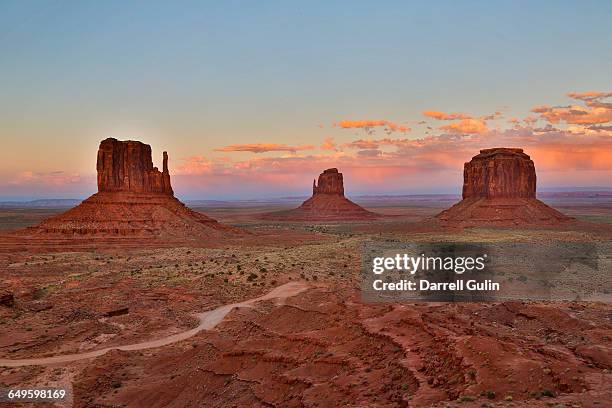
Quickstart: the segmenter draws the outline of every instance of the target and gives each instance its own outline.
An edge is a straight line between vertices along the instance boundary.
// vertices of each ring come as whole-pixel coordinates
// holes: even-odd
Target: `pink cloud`
[[[563,122],[570,124],[600,124],[612,121],[612,109],[607,107],[585,107],[577,105],[573,105],[565,107],[553,107],[542,105],[532,109],[532,112],[539,114],[542,118],[551,123],[556,124]]]
[[[407,133],[411,131],[409,127],[402,125],[386,120],[344,120],[333,124],[334,127],[339,127],[345,129],[352,129],[356,128],[365,130],[366,132],[370,134],[377,128],[383,128],[384,131],[389,134],[395,132]]]
[[[215,149],[221,152],[278,152],[278,154],[250,156],[246,159],[196,155],[182,159],[175,168],[170,169],[175,190],[180,194],[203,197],[222,194],[250,196],[292,193],[308,194],[313,178],[326,168],[337,167],[345,174],[347,191],[402,193],[411,190],[427,191],[433,188],[460,191],[463,165],[482,148],[501,147],[521,147],[533,158],[538,172],[539,185],[609,185],[612,178],[612,127],[608,116],[609,108],[604,98],[609,97],[607,93],[583,92],[569,95],[580,102],[579,109],[567,107],[535,108],[533,114],[524,118],[511,118],[509,129],[489,128],[486,121],[501,117],[499,112],[486,116],[476,117],[463,113],[445,113],[431,110],[428,117],[446,121],[438,128],[429,128],[432,134],[411,138],[358,138],[340,143],[330,136],[323,141],[318,152],[310,145],[291,145],[271,143],[238,144]],[[0,185],[6,192],[9,186],[15,191],[22,186],[57,186],[57,191],[67,191],[67,187],[87,184],[95,188],[95,177],[84,178],[76,174],[60,172],[39,173],[23,172]],[[388,121],[342,121],[334,125],[342,129],[392,129]]]
[[[0,177],[0,197],[21,196],[21,197],[34,195],[38,197],[75,198],[79,198],[95,191],[97,187],[95,174],[84,175],[74,172],[55,171],[45,172],[28,171],[30,170]]]
[[[215,151],[224,152],[246,152],[259,153],[281,151],[290,152],[294,153],[298,151],[310,150],[314,149],[314,145],[308,145],[292,146],[283,144],[269,143],[256,143],[252,144],[237,144],[226,146],[221,148],[215,149]]]
[[[414,140],[410,139],[395,139],[386,138],[382,139],[359,139],[342,145],[343,148],[354,149],[377,149],[381,146],[400,146],[414,143]]]
[[[182,162],[174,171],[175,174],[191,175],[194,174],[202,174],[209,173],[213,171],[213,163],[208,159],[202,156],[192,156],[182,159]]]
[[[195,173],[184,172],[192,178],[180,177],[182,186],[199,187],[215,191],[237,185],[252,187],[254,195],[263,191],[297,191],[307,194],[310,180],[326,168],[337,167],[346,175],[347,191],[392,191],[399,192],[417,188],[427,191],[433,187],[460,188],[463,164],[482,149],[499,146],[522,147],[534,159],[541,183],[551,182],[577,185],[587,183],[607,184],[603,181],[612,174],[612,131],[604,129],[593,130],[580,126],[570,129],[560,129],[550,126],[538,128],[516,125],[515,129],[501,130],[492,130],[475,134],[464,130],[413,139],[357,139],[320,154],[300,154],[278,157],[256,157],[239,161],[225,161],[196,159],[188,161],[196,169],[201,169],[203,177],[195,177]]]
[[[584,102],[585,106],[578,105],[560,106],[553,106],[543,105],[535,107],[531,111],[550,123],[556,124],[561,123],[585,125],[604,124],[612,121],[612,103],[606,102],[605,99],[612,97],[612,93],[606,92],[597,92],[591,91],[589,92],[576,92],[568,94],[569,97]]]
[[[62,186],[68,184],[80,183],[83,179],[79,173],[69,173],[62,171],[40,172],[24,171],[17,174],[9,183],[15,185],[45,185]]]

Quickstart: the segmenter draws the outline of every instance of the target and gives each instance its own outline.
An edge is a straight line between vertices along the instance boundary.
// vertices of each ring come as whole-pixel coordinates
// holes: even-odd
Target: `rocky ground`
[[[65,406],[94,407],[276,406],[280,407],[395,406],[477,407],[496,406],[606,407],[612,399],[611,353],[612,341],[612,304],[603,302],[529,302],[363,304],[359,289],[362,242],[373,238],[428,241],[453,240],[480,242],[529,242],[543,248],[553,242],[610,242],[612,227],[606,223],[573,225],[570,229],[437,229],[406,216],[359,223],[331,223],[312,225],[297,223],[252,223],[240,226],[251,232],[237,241],[211,247],[200,245],[149,248],[135,245],[114,249],[109,245],[73,249],[63,246],[14,247],[6,240],[0,258],[0,360],[42,357],[77,353],[157,339],[193,328],[199,323],[194,314],[262,295],[287,282],[305,282],[310,289],[283,300],[268,300],[232,310],[214,330],[205,330],[188,339],[163,347],[137,351],[112,351],[98,358],[48,366],[0,367],[0,386],[67,386],[72,392]],[[229,223],[241,216],[234,211],[214,216]],[[374,210],[398,215],[395,207]]]

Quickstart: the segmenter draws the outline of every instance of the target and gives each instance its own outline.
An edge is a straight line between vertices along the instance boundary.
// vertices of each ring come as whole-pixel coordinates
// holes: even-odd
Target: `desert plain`
[[[67,209],[59,202],[4,204],[0,210],[0,277],[4,296],[0,311],[0,387],[63,387],[71,391],[68,399],[56,406],[95,407],[166,407],[208,406],[215,407],[335,407],[339,406],[396,407],[522,407],[606,407],[612,400],[612,341],[611,304],[602,300],[553,301],[364,303],[360,297],[362,243],[376,238],[414,242],[525,242],[542,249],[559,242],[609,244],[612,237],[612,194],[606,192],[542,193],[539,198],[576,221],[562,226],[466,228],[441,226],[432,217],[458,200],[456,196],[359,197],[354,202],[384,217],[367,221],[287,222],[261,219],[263,213],[293,209],[302,199],[229,202],[187,202],[188,207],[244,232],[221,239],[186,241],[182,244],[127,237],[121,241],[80,240],[78,244],[57,238],[29,239],[26,245],[9,231],[33,225]],[[611,253],[600,252],[600,270],[607,285],[599,288],[600,295],[610,294]]]

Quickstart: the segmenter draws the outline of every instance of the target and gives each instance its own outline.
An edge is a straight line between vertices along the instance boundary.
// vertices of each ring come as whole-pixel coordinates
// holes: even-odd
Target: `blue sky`
[[[319,144],[328,136],[347,143],[355,134],[340,134],[329,125],[344,119],[386,119],[408,124],[421,118],[422,111],[466,112],[479,116],[503,109],[505,117],[525,117],[536,104],[567,105],[567,92],[612,90],[612,2],[520,1],[352,2],[244,2],[4,1],[0,3],[0,130],[5,147],[0,154],[0,196],[84,194],[96,187],[86,180],[95,172],[95,151],[100,140],[110,136],[125,139],[138,139],[152,145],[155,151],[168,150],[178,168],[180,161],[195,155],[214,161],[224,155],[214,150],[230,144],[277,143],[290,145]],[[55,189],[40,184],[18,185],[20,173],[38,174],[64,172],[79,180]],[[252,153],[237,152],[229,160],[248,160]],[[205,187],[188,193],[208,195]],[[274,193],[297,192],[290,186]],[[424,137],[417,129],[406,137]]]

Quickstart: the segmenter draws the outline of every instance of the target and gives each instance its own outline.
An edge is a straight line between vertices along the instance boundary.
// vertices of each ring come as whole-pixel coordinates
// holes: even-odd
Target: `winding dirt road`
[[[274,289],[267,294],[260,297],[233,304],[224,305],[212,310],[198,314],[197,315],[201,323],[198,326],[190,330],[155,340],[121,346],[110,347],[89,352],[75,354],[61,355],[50,357],[14,360],[8,359],[0,359],[0,367],[16,367],[38,365],[46,365],[71,362],[100,356],[111,350],[133,351],[160,347],[175,343],[192,337],[203,330],[210,330],[216,327],[225,317],[230,311],[237,307],[248,307],[259,301],[274,299],[283,299],[294,296],[306,290],[309,286],[301,282],[289,282]]]

